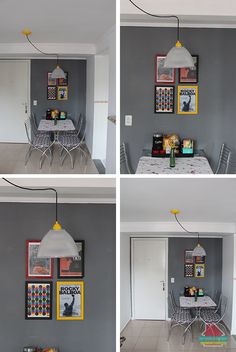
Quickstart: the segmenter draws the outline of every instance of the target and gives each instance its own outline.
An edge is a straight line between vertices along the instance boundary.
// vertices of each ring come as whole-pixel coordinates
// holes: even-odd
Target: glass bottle
[[[170,167],[175,167],[175,150],[174,146],[171,146],[170,159]]]

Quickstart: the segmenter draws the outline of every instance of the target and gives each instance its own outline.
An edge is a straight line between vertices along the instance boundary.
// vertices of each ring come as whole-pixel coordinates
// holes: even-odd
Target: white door
[[[166,245],[167,241],[165,239],[149,238],[136,238],[132,240],[132,279],[133,313],[133,318],[136,319],[165,320],[166,318],[166,262],[167,254]]]
[[[27,140],[24,126],[24,122],[29,113],[29,92],[30,70],[30,62],[27,60],[0,60],[0,75],[1,79],[0,90],[0,142],[21,143],[27,142]]]

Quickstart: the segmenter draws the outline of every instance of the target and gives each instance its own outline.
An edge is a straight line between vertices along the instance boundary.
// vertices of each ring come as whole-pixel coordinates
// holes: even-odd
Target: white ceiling
[[[213,178],[151,178],[145,179],[141,178],[135,179],[121,179],[121,202],[121,222],[174,222],[173,215],[170,214],[170,210],[176,208],[182,211],[178,218],[183,222],[236,223],[236,179],[232,178],[217,178]]]
[[[16,184],[21,186],[34,188],[51,187],[57,189],[59,202],[78,203],[115,203],[116,194],[115,187],[115,178],[46,178],[7,178],[7,179]],[[55,196],[54,192],[46,191],[30,191],[19,189],[10,185],[0,178],[0,202],[55,202]]]
[[[200,26],[225,27],[235,27],[236,23],[236,2],[231,0],[204,0],[204,7],[202,1],[188,0],[181,0],[181,2],[177,0],[133,0],[138,6],[151,13],[159,15],[168,15],[172,14],[180,16],[181,26],[191,26],[196,27]],[[129,0],[120,0],[121,23],[124,25],[146,25],[150,24],[154,26],[176,24],[175,20],[159,20],[158,18],[154,18],[144,14],[132,5]]]
[[[15,43],[26,42],[21,32],[25,27],[30,28],[33,33],[31,37],[32,41],[36,43],[96,43],[103,34],[115,25],[115,0],[42,0],[38,1],[34,0],[0,0],[0,43]]]

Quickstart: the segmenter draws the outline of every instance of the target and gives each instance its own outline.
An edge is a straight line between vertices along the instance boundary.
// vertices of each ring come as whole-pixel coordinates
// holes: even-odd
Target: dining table
[[[195,309],[195,316],[191,323],[191,325],[196,321],[200,319],[200,312],[202,308],[213,308],[217,306],[217,304],[213,301],[211,297],[206,295],[207,296],[201,296],[197,297],[197,301],[195,297],[190,297],[180,296],[179,299],[180,307],[186,309]]]
[[[138,165],[136,170],[136,174],[214,174],[206,157],[206,156],[196,155],[192,157],[175,157],[175,167],[170,167],[170,157],[162,157],[142,156],[139,160]]]

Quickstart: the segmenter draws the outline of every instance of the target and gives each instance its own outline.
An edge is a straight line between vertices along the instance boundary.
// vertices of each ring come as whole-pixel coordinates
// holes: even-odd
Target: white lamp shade
[[[205,256],[206,256],[206,252],[204,248],[198,243],[198,244],[194,249],[192,255],[192,256],[196,257],[194,256],[202,256],[200,257]]]
[[[73,239],[64,229],[56,230],[51,229],[43,238],[40,244],[37,257],[40,258],[53,258],[74,257],[78,257],[78,249]]]
[[[62,78],[65,79],[66,77],[64,72],[58,65],[53,71],[51,75],[51,78],[54,79]]]
[[[194,66],[194,64],[192,56],[186,48],[182,46],[174,46],[168,53],[167,55],[164,63],[164,67],[169,68],[188,68],[186,67],[193,68]]]

